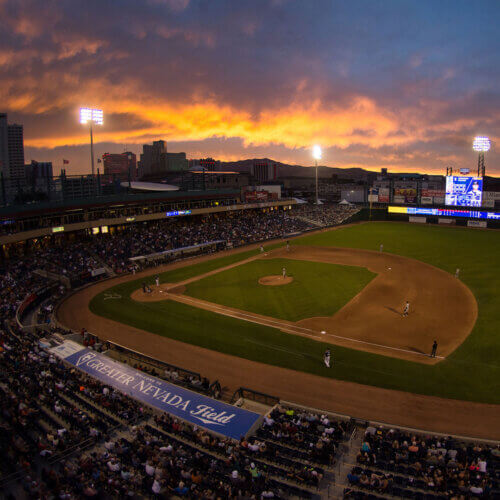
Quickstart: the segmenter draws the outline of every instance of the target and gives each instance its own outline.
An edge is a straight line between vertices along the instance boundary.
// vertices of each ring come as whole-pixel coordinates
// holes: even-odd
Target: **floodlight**
[[[313,158],[316,160],[318,160],[322,158],[322,151],[320,146],[318,145],[314,145],[313,148]]]
[[[99,125],[103,125],[103,110],[97,109],[84,108],[80,108],[80,124],[86,124],[90,122],[95,123]]]
[[[484,152],[482,153],[489,151],[491,144],[489,138],[484,136],[476,136],[473,142],[473,147],[474,151],[479,152]]]
[[[103,125],[103,110],[99,109],[84,108],[80,108],[80,124],[89,124],[90,133],[91,159],[91,167],[92,175],[96,174],[95,173],[94,167],[93,144],[93,138],[92,125],[95,124],[99,125]]]

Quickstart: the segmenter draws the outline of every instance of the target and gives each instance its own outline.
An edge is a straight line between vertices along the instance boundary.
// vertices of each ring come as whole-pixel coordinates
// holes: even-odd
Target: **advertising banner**
[[[436,189],[430,189],[422,188],[421,191],[421,196],[424,197],[443,197],[445,196],[445,192],[444,190]]]
[[[434,204],[437,205],[444,205],[445,201],[444,195],[443,197],[439,197],[435,196],[433,199]]]
[[[439,224],[447,224],[451,225],[456,224],[456,220],[455,219],[447,218],[439,218],[438,221]]]
[[[262,190],[260,191],[245,191],[244,193],[245,201],[250,202],[256,202],[272,200],[278,200],[278,193],[272,192]]]
[[[127,365],[115,361],[104,355],[83,347],[73,341],[66,341],[60,346],[53,348],[51,352],[80,370],[130,396],[149,405],[209,430],[236,440],[247,434],[260,417],[257,413],[242,409],[208,397],[148,375]]]
[[[405,197],[403,196],[398,195],[396,196],[395,194],[394,199],[394,203],[398,203],[403,204],[405,203]]]
[[[390,197],[390,192],[389,188],[379,188],[379,200],[378,198],[379,203],[389,203]]]
[[[414,188],[395,188],[394,191],[395,198],[397,197],[401,197],[404,199],[403,203],[414,203],[416,199],[417,194],[417,190]]]
[[[487,227],[487,223],[486,221],[478,220],[471,220],[467,221],[467,226],[470,227],[476,227],[485,228]]]
[[[409,218],[409,222],[416,223],[426,223],[427,221],[426,217],[414,217],[410,216]]]
[[[477,211],[473,210],[455,209],[433,208],[412,207],[388,206],[388,212],[392,213],[414,215],[425,215],[451,217],[461,217],[479,219],[496,220],[500,220],[500,212]]]
[[[368,202],[378,202],[379,198],[380,197],[376,194],[369,194],[368,197]]]
[[[421,196],[421,200],[420,200],[422,204],[426,204],[431,205],[433,202],[433,197],[427,196]]]

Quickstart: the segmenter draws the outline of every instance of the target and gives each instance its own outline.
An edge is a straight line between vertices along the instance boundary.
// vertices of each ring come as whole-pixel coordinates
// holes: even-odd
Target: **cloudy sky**
[[[494,143],[486,161],[489,173],[500,175],[500,69],[500,1],[440,0],[342,0],[0,0],[0,111],[9,112],[9,121],[24,124],[26,160],[52,160],[57,171],[64,157],[69,160],[71,174],[89,171],[88,130],[77,122],[80,105],[104,109],[105,125],[95,131],[96,154],[141,149],[141,144],[160,138],[167,140],[170,151],[184,151],[192,158],[211,156],[223,160],[265,156],[289,163],[312,164],[310,146],[316,142],[324,147],[324,163],[331,166],[410,171],[444,172],[446,166],[475,168],[477,159],[470,145],[475,134],[489,135]]]

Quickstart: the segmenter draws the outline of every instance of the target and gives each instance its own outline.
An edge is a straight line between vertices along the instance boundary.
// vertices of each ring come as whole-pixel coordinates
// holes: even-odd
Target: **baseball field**
[[[267,247],[264,255],[257,249],[231,253],[221,257],[188,261],[160,272],[160,287],[155,287],[153,270],[138,278],[131,276],[114,286],[100,286],[90,300],[91,317],[98,316],[161,336],[246,359],[330,378],[421,394],[496,404],[500,403],[500,337],[499,333],[500,233],[495,231],[377,222],[349,226],[294,239],[289,252],[280,244]],[[334,363],[330,370],[323,365],[322,356],[326,348],[332,349]],[[428,357],[433,339],[438,341],[438,358]],[[410,301],[410,314],[406,318],[401,315],[404,300]],[[265,276],[274,278],[274,285],[258,283]],[[280,285],[283,267],[291,280]],[[146,295],[141,288],[145,281],[153,291]],[[460,268],[460,279],[454,277],[456,268]],[[381,243],[385,251],[378,252]]]

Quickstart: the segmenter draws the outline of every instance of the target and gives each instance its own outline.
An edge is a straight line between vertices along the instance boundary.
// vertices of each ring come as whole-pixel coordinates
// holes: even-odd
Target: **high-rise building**
[[[104,173],[106,175],[118,175],[122,180],[126,180],[130,177],[131,181],[137,179],[137,168],[136,155],[131,152],[125,152],[116,154],[112,153],[105,153],[102,158],[103,159]]]
[[[160,173],[164,169],[162,163],[162,155],[167,154],[167,146],[165,141],[161,140],[157,141],[153,141],[153,145],[143,144],[143,152],[140,156],[140,177],[146,177]]]
[[[251,173],[255,180],[259,182],[272,181],[277,180],[278,176],[277,169],[277,165],[273,162],[266,159],[264,160],[254,160]]]
[[[19,180],[24,180],[25,176],[24,167],[24,154],[23,131],[23,126],[16,124],[8,124],[7,113],[0,113],[0,172],[7,178]]]
[[[2,173],[5,178],[8,177],[9,171],[8,141],[8,130],[7,113],[0,113],[0,173]]]
[[[9,164],[9,169],[10,177],[16,179],[25,179],[24,164],[24,152],[23,129],[23,125],[13,124],[8,124],[8,142]]]
[[[172,172],[178,172],[188,170],[188,161],[184,152],[180,153],[167,153],[166,141],[161,140],[154,141],[152,145],[143,144],[143,152],[140,156],[139,175],[140,178],[157,178]]]

